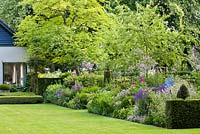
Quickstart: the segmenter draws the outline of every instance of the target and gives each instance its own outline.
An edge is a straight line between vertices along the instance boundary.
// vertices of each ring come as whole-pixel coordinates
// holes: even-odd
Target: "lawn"
[[[190,129],[172,130],[150,126],[139,124],[121,120],[110,118],[88,113],[86,110],[73,110],[49,104],[25,104],[23,105],[0,105],[0,134],[200,134],[200,129]]]

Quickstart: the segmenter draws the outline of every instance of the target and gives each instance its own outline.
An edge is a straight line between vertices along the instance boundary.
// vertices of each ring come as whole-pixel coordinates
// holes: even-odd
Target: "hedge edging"
[[[43,101],[43,97],[41,96],[0,96],[0,104],[31,104],[42,103]]]
[[[177,129],[190,128],[200,128],[200,100],[198,99],[194,100],[170,100],[166,102],[166,112],[167,120],[166,125],[167,123],[167,128]]]

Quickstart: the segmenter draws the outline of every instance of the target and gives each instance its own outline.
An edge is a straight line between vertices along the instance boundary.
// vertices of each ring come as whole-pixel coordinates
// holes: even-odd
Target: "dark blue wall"
[[[1,25],[0,26],[0,46],[13,46],[13,43],[14,41],[12,37],[12,34]]]

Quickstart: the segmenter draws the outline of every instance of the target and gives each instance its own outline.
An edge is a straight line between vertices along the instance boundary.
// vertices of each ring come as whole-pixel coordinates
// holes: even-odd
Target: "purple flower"
[[[146,90],[140,89],[135,95],[135,100],[136,104],[140,99],[143,99],[147,97],[148,95],[148,91]]]
[[[161,92],[162,93],[167,89],[164,84],[158,87],[158,92]]]

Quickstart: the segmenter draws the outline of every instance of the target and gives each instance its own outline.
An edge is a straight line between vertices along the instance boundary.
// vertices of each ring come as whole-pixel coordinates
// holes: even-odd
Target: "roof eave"
[[[14,30],[13,30],[0,19],[0,25],[4,27],[2,28],[4,28],[12,35],[14,35],[15,31],[14,33]]]

